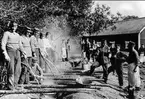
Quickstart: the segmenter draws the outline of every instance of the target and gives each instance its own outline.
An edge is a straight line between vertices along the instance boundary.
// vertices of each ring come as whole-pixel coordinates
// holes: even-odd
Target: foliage
[[[123,19],[124,20],[126,21],[132,19],[137,19],[139,17],[137,16],[133,16],[127,15],[129,16],[124,16]]]
[[[118,11],[117,15],[119,19],[118,20],[122,21],[126,21],[131,19],[135,19],[140,18],[138,16],[130,15],[124,16],[120,13]]]
[[[110,11],[110,7],[108,7],[104,5],[100,6],[101,5],[97,5],[94,12],[93,13],[91,12],[87,12],[85,16],[85,17],[78,18],[74,21],[72,21],[73,23],[74,28],[76,28],[77,32],[79,32],[82,36],[85,32],[87,34],[91,34],[98,33],[102,30],[106,28],[110,25],[111,25],[117,21],[117,17],[112,15]]]
[[[1,25],[2,29],[5,29],[2,27],[6,27],[6,25],[2,25],[8,22],[10,20],[16,20],[21,25],[25,25],[32,28],[34,27],[38,27],[40,28],[45,27],[46,23],[46,19],[45,21],[46,17],[49,24],[54,23],[56,24],[63,29],[65,26],[69,26],[71,29],[70,35],[82,35],[85,33],[91,34],[96,33],[118,21],[121,16],[121,14],[116,16],[112,15],[110,11],[110,7],[108,7],[104,5],[96,5],[95,11],[92,13],[90,9],[91,9],[91,5],[93,4],[92,0],[1,0],[0,3],[0,17]]]
[[[48,17],[49,16],[51,20],[49,21],[51,22],[55,21],[55,17],[64,15],[63,16],[68,19],[69,19],[73,17],[79,17],[83,14],[79,13],[82,12],[85,8],[89,8],[87,6],[92,2],[88,0],[53,0],[14,0],[1,0],[0,3],[0,17],[1,21],[6,22],[9,20],[15,20],[19,22],[20,24],[25,25],[32,27],[38,26],[39,27],[44,27],[44,18]]]

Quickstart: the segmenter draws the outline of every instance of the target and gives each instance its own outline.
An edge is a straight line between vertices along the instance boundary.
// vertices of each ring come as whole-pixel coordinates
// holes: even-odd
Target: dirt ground
[[[88,76],[84,74],[81,73],[81,66],[76,67],[78,68],[71,68],[66,67],[66,68],[64,66],[65,70],[67,68],[70,69],[68,71],[71,69],[72,69],[73,72],[68,72],[66,74],[77,75],[79,75],[75,77],[77,78],[80,77],[86,79],[92,80],[93,81],[89,84],[92,85],[97,86],[97,92],[90,92],[89,94],[93,95],[94,99],[128,99],[125,97],[129,94],[123,90],[128,84],[127,69],[127,67],[126,66],[122,66],[125,68],[123,68],[124,84],[123,89],[121,88],[119,88],[118,79],[116,72],[115,74],[111,73],[109,75],[107,84],[104,84],[103,79],[101,79],[102,77],[102,67],[96,68],[95,70],[95,74],[94,72],[93,76]],[[145,77],[145,65],[141,65],[140,67],[141,81],[142,81],[141,86],[141,91],[137,92],[135,92],[136,99],[145,99],[145,92],[144,87],[145,81],[144,83]],[[64,64],[66,63],[61,63]],[[75,99],[77,98],[72,98]],[[81,99],[83,99],[82,97]]]
[[[102,77],[102,67],[96,68],[95,73],[91,76],[86,75],[88,74],[82,73],[82,67],[83,66],[79,65],[76,67],[72,67],[72,65],[68,62],[58,62],[56,66],[57,69],[58,71],[59,69],[59,74],[56,70],[56,69],[52,70],[55,72],[55,77],[51,72],[46,75],[47,79],[46,79],[41,83],[44,85],[74,85],[74,87],[70,86],[73,88],[77,88],[77,86],[75,86],[79,83],[76,83],[76,79],[79,78],[83,79],[85,81],[90,81],[88,82],[84,82],[90,85],[86,86],[80,86],[78,87],[86,88],[86,90],[91,89],[94,91],[90,91],[73,93],[64,92],[54,93],[56,95],[44,94],[41,97],[41,99],[127,99],[126,96],[127,96],[127,92],[124,92],[123,89],[119,88],[118,79],[116,73],[115,74],[111,73],[109,75],[107,84],[104,83]],[[28,95],[21,94],[17,95],[13,94],[15,95],[3,95],[0,99],[39,99],[40,97],[40,93],[39,95],[33,94],[34,95],[26,94]],[[142,88],[140,92],[136,93],[136,99],[145,99],[144,81],[145,79],[145,66],[143,65],[141,66],[140,67],[140,71],[142,82]],[[124,66],[124,86],[122,87],[126,87],[128,85],[127,78],[127,67]]]

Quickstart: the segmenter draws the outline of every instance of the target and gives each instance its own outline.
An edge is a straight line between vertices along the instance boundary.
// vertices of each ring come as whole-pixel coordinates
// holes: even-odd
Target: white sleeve
[[[5,32],[2,39],[1,43],[1,47],[5,54],[6,53],[7,53],[6,49],[6,45],[8,40],[9,32]]]

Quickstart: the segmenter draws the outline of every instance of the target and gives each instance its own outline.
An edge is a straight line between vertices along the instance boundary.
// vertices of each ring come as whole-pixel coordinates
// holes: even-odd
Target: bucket
[[[92,82],[93,81],[88,78],[83,77],[79,77],[76,79],[76,83],[80,85],[85,85],[83,86],[90,85],[92,83]]]

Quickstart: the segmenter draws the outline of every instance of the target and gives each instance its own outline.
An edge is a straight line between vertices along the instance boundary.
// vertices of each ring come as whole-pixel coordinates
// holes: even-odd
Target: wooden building
[[[145,45],[145,18],[140,18],[136,19],[132,19],[127,21],[121,21],[117,23],[113,26],[109,27],[108,29],[104,30],[95,36],[85,36],[82,38],[89,38],[92,43],[92,40],[96,40],[98,44],[101,44],[101,40],[104,39],[110,42],[110,43],[121,44],[122,48],[123,49],[127,49],[128,42],[130,41],[134,41],[136,44],[136,49],[138,49],[142,43],[143,44]]]

